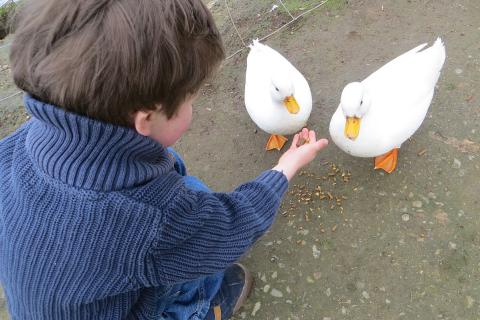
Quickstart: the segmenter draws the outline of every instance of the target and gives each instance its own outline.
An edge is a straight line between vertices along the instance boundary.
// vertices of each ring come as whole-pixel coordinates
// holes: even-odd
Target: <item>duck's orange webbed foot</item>
[[[381,156],[375,157],[375,169],[382,169],[388,173],[392,173],[395,169],[397,165],[398,159],[398,148],[396,148]]]
[[[288,139],[285,137],[281,135],[271,135],[267,143],[266,148],[267,152],[269,150],[278,149],[276,150],[281,150],[284,145]]]

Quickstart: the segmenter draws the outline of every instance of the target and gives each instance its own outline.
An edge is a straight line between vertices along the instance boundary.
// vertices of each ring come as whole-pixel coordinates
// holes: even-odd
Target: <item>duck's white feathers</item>
[[[286,135],[295,133],[305,126],[310,114],[312,106],[312,98],[310,89],[306,80],[300,72],[285,58],[281,54],[269,47],[255,40],[250,47],[251,50],[247,59],[247,65],[245,89],[245,103],[247,111],[254,122],[264,131],[271,134],[279,134]],[[273,70],[280,70],[291,77],[295,88],[295,97],[300,107],[300,111],[296,114],[290,114],[287,110],[284,105],[273,100],[270,93],[271,77]]]
[[[445,60],[445,46],[439,37],[432,47],[422,50],[428,44],[423,44],[405,53],[381,67],[362,82],[372,101],[370,108],[361,121],[359,137],[353,141],[344,136],[345,117],[340,106],[335,113],[330,124],[330,133],[335,143],[343,150],[352,155],[360,157],[375,157],[383,154],[395,148],[399,148],[403,142],[410,138],[421,125],[425,118],[433,96],[436,83]]]

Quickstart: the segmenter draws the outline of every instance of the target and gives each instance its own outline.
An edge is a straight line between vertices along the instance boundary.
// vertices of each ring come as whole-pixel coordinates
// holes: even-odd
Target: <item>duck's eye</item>
[[[360,105],[364,104],[363,103],[363,100],[362,99]]]
[[[275,88],[275,89],[278,93],[279,89],[276,87]]]

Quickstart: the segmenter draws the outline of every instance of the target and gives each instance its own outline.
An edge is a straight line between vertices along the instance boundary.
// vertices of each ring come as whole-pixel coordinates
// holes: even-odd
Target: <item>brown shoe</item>
[[[211,302],[211,306],[205,320],[227,320],[241,308],[247,299],[252,289],[253,283],[253,278],[250,273],[246,268],[246,267],[239,263],[236,263],[225,270],[223,280],[219,290]]]

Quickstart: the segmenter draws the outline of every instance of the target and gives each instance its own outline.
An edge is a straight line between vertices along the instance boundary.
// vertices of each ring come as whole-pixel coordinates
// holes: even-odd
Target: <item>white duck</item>
[[[267,150],[275,149],[280,150],[288,139],[283,136],[295,133],[304,127],[310,115],[312,107],[312,98],[309,86],[302,74],[286,59],[276,51],[266,45],[262,44],[257,40],[253,40],[247,60],[245,91],[245,103],[247,111],[254,122],[264,131],[271,134],[266,146]]]
[[[425,118],[431,102],[436,84],[446,57],[444,44],[439,37],[432,46],[424,50],[427,43],[421,45],[407,52],[388,63],[361,82],[354,82],[347,85],[342,92],[340,105],[333,116],[330,123],[330,133],[333,141],[344,151],[351,155],[359,157],[375,157],[375,169],[382,169],[389,173],[393,172],[397,164],[398,150],[405,141],[410,138],[421,125]]]

